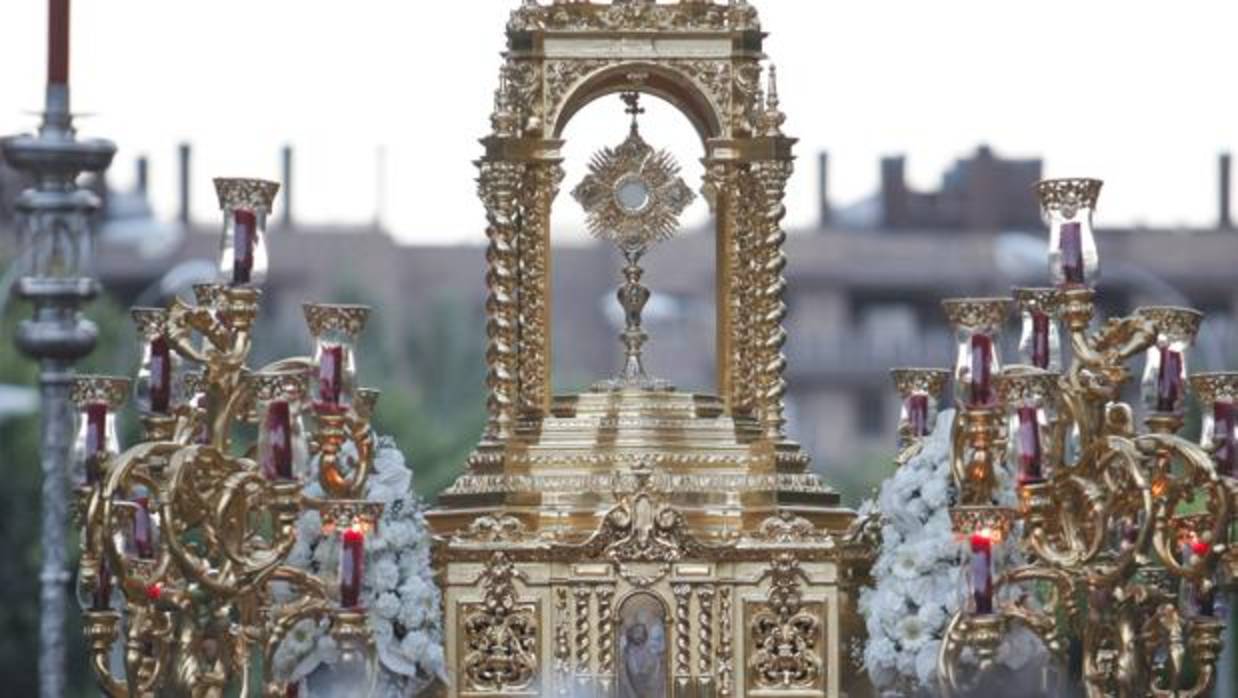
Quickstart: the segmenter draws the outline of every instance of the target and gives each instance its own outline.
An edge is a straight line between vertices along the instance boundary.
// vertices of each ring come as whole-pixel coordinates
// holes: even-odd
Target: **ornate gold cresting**
[[[377,674],[377,655],[364,609],[333,594],[324,577],[288,564],[299,514],[314,509],[321,515],[325,532],[342,531],[343,537],[360,536],[374,526],[382,506],[359,500],[373,456],[373,438],[369,425],[378,391],[357,391],[353,404],[316,402],[317,426],[305,445],[317,455],[326,498],[304,495],[301,474],[295,471],[298,419],[285,410],[278,426],[265,424],[259,405],[279,401],[286,410],[309,405],[311,397],[310,375],[320,364],[312,358],[286,358],[254,371],[246,367],[261,292],[248,285],[203,284],[195,288],[196,306],[176,299],[168,309],[134,309],[133,316],[144,344],[164,349],[153,365],[163,372],[174,356],[199,370],[182,369],[177,387],[167,385],[171,372],[160,373],[158,390],[180,391],[177,400],[145,398],[142,443],[117,454],[97,433],[99,426],[87,423],[87,481],[76,493],[82,545],[79,582],[91,662],[105,695],[119,697],[156,696],[173,690],[209,698],[255,679],[264,696],[286,696],[286,686],[274,673],[274,655],[285,636],[302,620],[325,621],[344,658],[364,659],[368,678],[359,695],[371,693]],[[306,306],[306,316],[315,337],[360,332],[367,310],[352,306]],[[278,185],[272,181],[215,180],[224,210],[245,207],[268,211]],[[124,405],[128,384],[126,380],[86,376],[74,382],[73,396],[81,408],[105,404],[109,416]],[[237,441],[254,423],[267,438],[287,439],[287,443],[250,447]],[[123,673],[118,673],[112,654],[119,639],[124,650]],[[344,444],[354,447],[346,460],[340,456]],[[353,585],[360,590],[359,568]]]
[[[1042,207],[1053,228],[1051,263],[1063,281],[1055,289],[1018,289],[1015,294],[1023,311],[1044,313],[1063,325],[1074,358],[1062,372],[1018,364],[988,376],[997,359],[983,354],[1005,315],[1006,300],[946,302],[947,315],[960,331],[959,410],[954,421],[953,473],[960,504],[950,512],[956,531],[972,539],[972,599],[950,622],[940,654],[939,673],[945,693],[971,689],[988,677],[1006,632],[1017,624],[1040,637],[1058,669],[1055,680],[1064,680],[1071,635],[1081,640],[1083,684],[1088,696],[1196,696],[1206,694],[1214,681],[1223,623],[1214,613],[1212,600],[1223,584],[1233,587],[1235,554],[1229,540],[1238,490],[1229,449],[1235,448],[1235,423],[1226,421],[1202,446],[1180,437],[1186,381],[1183,358],[1201,324],[1202,314],[1185,308],[1147,307],[1092,329],[1094,292],[1089,283],[1095,267],[1089,221],[1102,185],[1097,179],[1046,180],[1037,187]],[[1201,374],[1189,381],[1205,409],[1228,419],[1238,383],[1232,374]],[[1145,351],[1150,358],[1144,388],[1148,411],[1141,431],[1119,393],[1130,376],[1128,361]],[[1003,542],[1018,549],[1027,562],[998,574],[992,570],[992,555]],[[1017,469],[1018,510],[1001,505],[998,472]],[[1031,352],[1045,366],[1051,364],[1048,324],[1041,324]]]

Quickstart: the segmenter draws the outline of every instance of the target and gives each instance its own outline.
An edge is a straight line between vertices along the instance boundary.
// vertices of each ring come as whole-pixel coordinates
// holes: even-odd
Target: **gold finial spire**
[[[781,127],[787,117],[779,110],[780,100],[778,95],[776,65],[771,64],[769,68],[768,81],[765,99],[765,108],[760,118],[760,124],[763,135],[770,136],[778,136],[782,135]]]

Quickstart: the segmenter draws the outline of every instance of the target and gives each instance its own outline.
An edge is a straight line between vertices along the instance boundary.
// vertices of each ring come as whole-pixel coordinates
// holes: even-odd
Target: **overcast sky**
[[[1108,180],[1100,211],[1101,223],[1208,224],[1216,220],[1216,152],[1238,146],[1235,38],[1238,2],[1183,3],[1040,0],[1036,2],[847,0],[767,0],[756,2],[770,36],[765,47],[778,68],[788,133],[799,137],[800,167],[789,192],[789,227],[810,223],[816,214],[814,153],[830,150],[834,203],[851,203],[876,189],[879,156],[905,152],[913,186],[935,188],[945,167],[983,142],[1006,156],[1044,156],[1048,176],[1091,175]],[[207,220],[215,215],[211,175],[279,176],[278,150],[286,141],[296,147],[296,213],[302,221],[372,221],[378,204],[377,149],[388,152],[384,219],[402,240],[426,242],[481,241],[482,211],[475,198],[476,139],[486,133],[507,14],[520,0],[352,0],[347,3],[292,0],[75,0],[72,15],[74,109],[95,115],[78,123],[83,134],[111,138],[121,148],[111,176],[118,187],[132,184],[134,157],[149,154],[156,214],[169,219],[176,213],[175,146],[182,139],[195,144],[194,215]],[[0,1],[0,134],[32,129],[45,80],[46,3],[41,0]],[[569,126],[567,191],[580,179],[588,152],[623,138],[624,119],[617,99],[595,102]],[[676,152],[693,187],[699,184],[699,146],[689,125],[669,108],[650,110],[643,127],[647,139]],[[581,218],[566,192],[558,201],[556,225],[573,230]],[[699,202],[691,216],[705,215]]]

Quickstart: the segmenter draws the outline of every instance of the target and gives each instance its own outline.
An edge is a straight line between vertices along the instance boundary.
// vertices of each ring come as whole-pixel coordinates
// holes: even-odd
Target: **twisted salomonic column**
[[[516,293],[518,271],[516,214],[517,210],[517,194],[524,168],[520,163],[501,161],[482,161],[480,165],[479,194],[487,210],[489,245],[487,251],[487,353],[488,420],[485,438],[489,441],[503,440],[512,434],[518,387],[517,326],[519,311]]]
[[[719,161],[708,163],[703,187],[717,219],[717,253],[719,260],[725,260],[725,270],[720,276],[716,302],[728,312],[719,314],[717,345],[719,349],[719,390],[727,400],[733,414],[751,413],[755,406],[751,351],[751,311],[754,284],[750,282],[753,208],[751,204],[754,187],[750,186],[750,178],[740,176],[740,167],[736,162]]]
[[[40,364],[42,497],[41,502],[40,644],[39,665],[40,695],[44,698],[59,698],[64,694],[66,653],[65,620],[69,575],[66,546],[69,488],[67,471],[73,437],[74,418],[68,395],[75,362],[89,354],[95,346],[97,329],[79,314],[79,307],[97,294],[97,282],[89,276],[90,248],[89,217],[100,205],[97,196],[75,184],[78,174],[106,170],[115,152],[114,144],[102,140],[77,141],[69,105],[69,0],[50,0],[48,70],[44,118],[37,136],[17,136],[0,142],[7,163],[33,176],[36,186],[22,193],[16,205],[26,224],[22,276],[16,286],[16,295],[33,303],[34,317],[22,323],[16,335],[17,348]]]
[[[771,160],[753,164],[761,209],[759,220],[760,225],[756,232],[757,267],[755,273],[758,283],[755,290],[757,311],[755,332],[756,352],[755,380],[757,385],[761,421],[767,438],[780,441],[784,436],[784,398],[787,386],[784,374],[787,362],[782,350],[788,336],[782,324],[788,312],[784,299],[787,284],[784,273],[787,261],[783,248],[786,238],[781,223],[787,212],[783,200],[787,181],[793,169],[791,161]]]
[[[565,173],[558,162],[537,162],[527,164],[522,183],[521,227],[518,232],[518,262],[519,276],[522,281],[518,313],[521,330],[518,341],[519,411],[527,413],[544,414],[549,404],[549,363],[548,358],[550,317],[548,298],[550,291],[549,266],[550,208]]]

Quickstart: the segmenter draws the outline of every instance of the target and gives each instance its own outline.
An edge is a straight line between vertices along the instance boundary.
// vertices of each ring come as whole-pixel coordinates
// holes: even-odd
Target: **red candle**
[[[1181,353],[1164,347],[1159,347],[1160,359],[1157,387],[1157,411],[1170,413],[1176,411],[1182,393],[1183,383],[1183,358]]]
[[[1020,483],[1038,482],[1043,479],[1042,468],[1042,451],[1037,407],[1024,406],[1017,409],[1018,426],[1017,439],[1019,463],[1019,477]]]
[[[251,281],[254,262],[254,251],[257,240],[256,214],[252,210],[238,209],[234,211],[234,245],[233,276],[232,283],[237,284],[247,284]]]
[[[285,692],[285,698],[299,698],[299,682],[293,682],[286,685]]]
[[[260,457],[260,464],[265,477],[271,480],[279,479],[286,480],[293,480],[292,453],[292,430],[290,404],[284,400],[274,400],[268,404],[263,427],[265,431]]]
[[[1213,441],[1216,448],[1214,452],[1214,458],[1219,474],[1233,477],[1238,471],[1238,425],[1238,415],[1232,402],[1215,402],[1213,408],[1214,412]]]
[[[157,602],[161,599],[163,590],[161,584],[157,582],[149,584],[146,588],[146,598],[152,602]]]
[[[1083,285],[1085,281],[1081,223],[1077,222],[1062,223],[1060,231],[1060,242],[1059,246],[1064,284],[1069,285]]]
[[[149,370],[150,374],[149,393],[150,409],[153,413],[166,414],[170,410],[172,391],[172,359],[170,347],[166,337],[158,336],[153,339],[150,344],[150,357]]]
[[[67,85],[69,68],[69,35],[70,23],[69,14],[70,4],[69,0],[49,0],[48,68],[48,83],[54,85]]]
[[[908,421],[913,436],[920,437],[926,436],[929,432],[928,420],[929,412],[929,397],[924,394],[913,394],[907,398],[905,407]]]
[[[983,407],[991,405],[993,401],[993,395],[991,375],[993,352],[992,339],[984,334],[974,334],[971,339],[970,384],[969,387],[970,407]]]
[[[149,508],[149,498],[141,495],[133,500],[136,506],[132,528],[134,546],[139,559],[155,559],[154,525]]]
[[[320,356],[319,367],[319,393],[320,401],[329,406],[336,407],[340,404],[343,388],[344,354],[344,346],[336,344],[323,346]]]
[[[86,405],[84,412],[86,423],[84,451],[85,455],[86,476],[87,484],[92,485],[96,484],[103,475],[102,467],[107,451],[107,429],[108,405],[103,402],[93,402]]]
[[[1048,369],[1050,364],[1050,315],[1039,311],[1032,311],[1032,320],[1031,358],[1034,366],[1043,369]]]
[[[988,533],[983,531],[975,533],[971,536],[971,572],[972,592],[975,605],[975,613],[983,615],[991,614],[993,610],[992,547],[992,539]]]
[[[92,594],[92,611],[105,611],[110,609],[110,604],[112,592],[112,577],[107,556],[103,555],[100,559],[100,564],[98,574],[98,579]]]
[[[350,609],[359,607],[364,568],[364,534],[356,527],[345,530],[342,536],[342,548],[340,558],[340,570],[339,577],[341,605]]]

